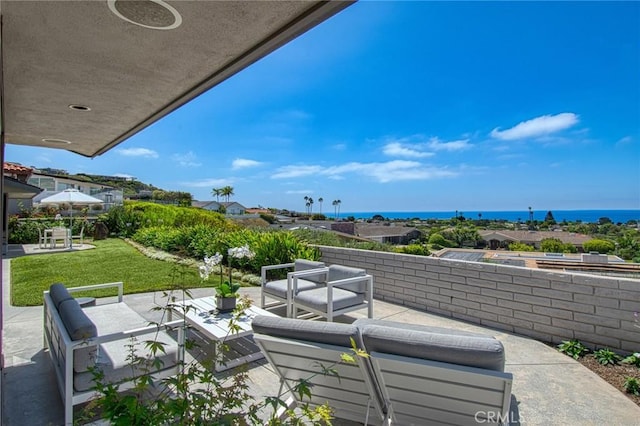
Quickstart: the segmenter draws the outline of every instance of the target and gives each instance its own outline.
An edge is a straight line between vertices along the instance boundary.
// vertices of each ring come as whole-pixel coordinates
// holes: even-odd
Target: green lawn
[[[68,253],[60,253],[25,256],[11,260],[11,303],[16,306],[30,306],[41,305],[43,292],[53,283],[60,282],[69,287],[123,281],[125,294],[164,290],[183,285],[187,288],[212,287],[218,282],[213,275],[206,283],[202,282],[196,269],[165,261],[150,259],[122,240],[118,239],[94,241],[95,249]],[[108,289],[92,292],[91,296],[99,297],[118,294],[114,291]]]

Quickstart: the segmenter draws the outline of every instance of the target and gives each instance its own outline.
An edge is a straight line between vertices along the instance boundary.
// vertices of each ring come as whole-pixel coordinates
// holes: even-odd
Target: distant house
[[[236,202],[222,202],[224,203],[220,203],[225,207],[226,211],[226,214],[231,215],[241,215],[245,214],[246,208],[240,204]]]
[[[7,217],[19,213],[23,210],[30,210],[33,206],[32,198],[43,190],[27,183],[34,169],[15,163],[5,162],[3,166],[4,172],[4,201],[6,208]]]
[[[221,206],[222,206],[222,203],[215,201],[192,201],[192,207],[202,208],[203,209],[211,211],[219,211]]]
[[[5,162],[3,166],[5,176],[14,179],[16,182],[9,183],[15,187],[18,182],[27,185],[32,189],[27,188],[23,186],[22,189],[27,189],[29,194],[36,189],[32,197],[19,198],[15,196],[10,197],[11,201],[9,204],[9,214],[17,213],[21,209],[26,209],[39,206],[39,201],[44,198],[62,191],[66,189],[76,189],[86,194],[105,201],[102,207],[106,210],[115,205],[122,205],[123,201],[123,191],[111,186],[88,182],[61,175],[44,173],[39,170],[16,163]],[[23,190],[18,190],[18,193],[26,194]]]
[[[553,238],[558,239],[564,243],[569,243],[574,245],[578,251],[583,251],[583,243],[593,238],[586,235],[581,234],[557,231],[526,231],[522,230],[518,231],[502,230],[498,231],[492,230],[481,230],[479,233],[482,240],[488,248],[493,250],[501,248],[506,248],[510,243],[517,242],[526,244],[540,250],[541,243],[544,239]]]
[[[398,226],[392,226],[373,224],[368,224],[364,223],[356,225],[356,235],[362,237],[382,243],[395,244],[408,244],[413,240],[419,239],[422,234],[418,229],[410,227]]]
[[[6,207],[6,215],[5,220],[9,216],[21,213],[24,210],[29,210],[33,208],[32,198],[42,191],[40,188],[33,186],[12,177],[4,176],[4,204]]]
[[[112,186],[106,185],[74,179],[70,177],[50,174],[41,173],[35,168],[32,173],[27,182],[28,183],[43,189],[47,193],[39,198],[42,198],[64,190],[72,188],[89,195],[99,198],[101,198],[96,196],[101,193],[118,191],[121,192]]]
[[[240,204],[236,202],[228,202],[206,201],[193,201],[191,206],[200,208],[211,211],[219,212],[221,207],[224,207],[225,211],[227,215],[242,215],[246,213],[246,208]]]
[[[257,215],[262,214],[268,214],[273,215],[273,214],[269,209],[259,208],[249,208],[245,209],[245,211],[246,214],[253,214]]]

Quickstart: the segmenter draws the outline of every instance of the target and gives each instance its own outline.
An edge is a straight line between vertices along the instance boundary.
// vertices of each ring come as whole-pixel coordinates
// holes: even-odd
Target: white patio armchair
[[[325,281],[326,269],[324,262],[313,261],[302,259],[296,259],[294,262],[281,264],[262,266],[261,271],[261,307],[264,309],[285,305],[287,317],[291,317],[292,311],[292,293],[293,289],[292,276],[297,273],[304,272],[308,272],[304,279],[298,279],[298,291],[318,288]],[[269,273],[280,269],[289,269],[286,279],[280,279],[270,280]],[[267,298],[275,300],[267,304]]]
[[[367,306],[368,318],[373,318],[373,277],[363,269],[331,264],[326,270],[326,280],[325,285],[309,289],[302,288],[303,280],[313,273],[306,271],[292,273],[293,290],[292,317],[297,318],[299,309],[325,317],[330,323],[335,317]]]

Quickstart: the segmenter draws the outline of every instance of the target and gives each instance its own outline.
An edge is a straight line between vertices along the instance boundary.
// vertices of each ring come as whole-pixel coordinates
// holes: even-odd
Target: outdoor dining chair
[[[71,238],[70,239],[71,234],[70,230],[66,228],[62,227],[55,227],[51,229],[50,242],[50,248],[56,248],[58,241],[62,241],[64,248],[69,247]]]
[[[37,227],[38,231],[38,247],[41,249],[45,248],[47,243],[47,240],[45,232],[40,226]]]
[[[83,242],[84,226],[82,226],[79,234],[77,235],[71,235],[71,248],[73,245],[74,240],[79,240],[79,246],[83,246]]]

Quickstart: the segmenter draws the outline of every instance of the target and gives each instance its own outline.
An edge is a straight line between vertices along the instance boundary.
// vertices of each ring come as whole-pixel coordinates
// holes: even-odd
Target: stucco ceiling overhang
[[[44,1],[2,0],[0,4],[2,19],[2,87],[5,143],[65,149],[89,157],[102,154],[154,122],[350,5],[352,1],[166,1],[156,0],[128,1],[124,0]],[[145,26],[137,25],[127,21],[127,17]]]

